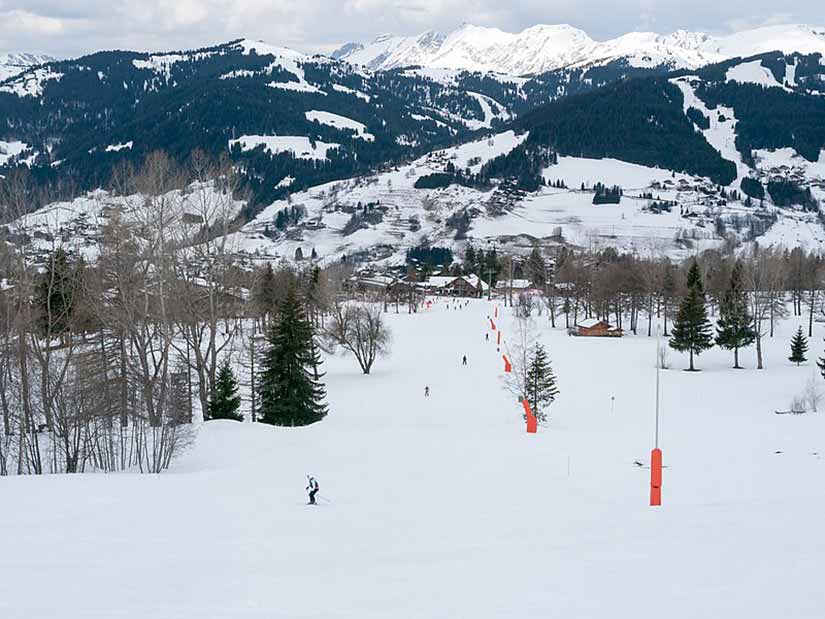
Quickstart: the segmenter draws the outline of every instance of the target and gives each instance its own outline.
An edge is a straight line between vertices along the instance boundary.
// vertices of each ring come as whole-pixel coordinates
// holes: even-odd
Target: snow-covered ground
[[[367,141],[374,141],[375,137],[374,135],[366,131],[366,125],[346,117],[336,114],[330,112],[313,110],[305,112],[305,117],[311,122],[317,122],[321,124],[333,127],[339,130],[348,130],[352,131],[359,137]]]
[[[302,430],[214,421],[201,428],[195,447],[160,477],[125,474],[0,478],[0,528],[5,532],[0,559],[0,616],[36,619],[55,617],[141,619],[314,617],[403,618],[597,617],[694,619],[699,616],[757,619],[822,617],[825,593],[820,585],[825,544],[821,515],[825,506],[825,415],[777,416],[814,370],[812,363],[798,369],[785,360],[792,320],[766,346],[766,370],[731,370],[729,353],[714,350],[699,357],[700,374],[682,372],[685,360],[671,353],[673,369],[662,372],[661,444],[665,463],[663,507],[649,508],[646,465],[653,440],[654,339],[642,336],[611,339],[572,338],[537,317],[542,339],[549,347],[561,390],[547,426],[527,436],[516,401],[502,386],[502,360],[484,336],[492,306],[482,300],[456,311],[441,301],[425,312],[387,316],[394,333],[393,353],[363,377],[352,358],[331,358],[326,364],[330,414],[323,422]],[[322,504],[308,508],[303,490],[307,473],[320,479]],[[824,326],[816,324],[811,357],[818,356]],[[744,366],[753,368],[753,350],[743,353]],[[501,317],[505,337],[512,332],[509,318]]]
[[[268,152],[275,154],[282,152],[291,152],[295,158],[307,159],[326,160],[328,150],[339,148],[340,144],[317,141],[313,144],[306,136],[275,136],[245,135],[229,142],[230,149],[234,144],[239,144],[242,150],[252,150],[261,145]]]

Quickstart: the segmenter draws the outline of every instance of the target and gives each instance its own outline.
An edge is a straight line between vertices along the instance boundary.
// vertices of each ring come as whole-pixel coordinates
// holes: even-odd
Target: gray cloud
[[[802,23],[825,25],[819,0],[799,0],[790,10],[778,11],[775,0],[729,0],[725,2],[698,0],[687,11],[682,0],[624,0],[618,9],[615,0],[524,0],[508,3],[501,0],[295,0],[71,0],[0,0],[0,51],[36,51],[67,57],[104,49],[169,50],[199,47],[242,37],[258,39],[304,51],[327,51],[346,41],[367,41],[382,33],[412,34],[429,29],[448,31],[466,22],[514,31],[540,23],[568,23],[583,29],[596,39],[607,39],[635,29],[668,33],[678,29],[700,30],[718,34],[769,23]]]

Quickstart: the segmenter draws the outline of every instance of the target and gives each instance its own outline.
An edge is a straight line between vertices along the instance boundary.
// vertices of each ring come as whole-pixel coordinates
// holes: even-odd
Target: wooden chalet
[[[475,274],[461,276],[436,276],[430,277],[424,286],[429,292],[445,296],[462,297],[471,297],[480,298],[488,291],[489,286]]]
[[[578,323],[568,331],[570,335],[589,337],[623,337],[623,330],[619,328],[613,327],[606,321],[593,318],[582,321]]]

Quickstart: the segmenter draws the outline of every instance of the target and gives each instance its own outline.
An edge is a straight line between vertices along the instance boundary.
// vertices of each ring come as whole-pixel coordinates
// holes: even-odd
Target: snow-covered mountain
[[[429,31],[417,36],[398,36],[384,35],[367,44],[348,43],[334,52],[331,56],[374,69],[389,69],[403,66],[418,65],[434,68],[495,72],[513,75],[536,74],[565,67],[597,65],[624,59],[633,67],[695,68],[737,56],[745,57],[770,51],[813,53],[825,53],[825,29],[801,25],[784,25],[763,27],[719,37],[681,30],[668,35],[645,32],[633,32],[608,41],[596,41],[583,31],[568,25],[538,25],[516,33],[505,32],[500,29],[465,25],[447,35]]]
[[[32,67],[54,61],[55,58],[44,54],[22,53],[5,53],[0,55],[0,83]]]

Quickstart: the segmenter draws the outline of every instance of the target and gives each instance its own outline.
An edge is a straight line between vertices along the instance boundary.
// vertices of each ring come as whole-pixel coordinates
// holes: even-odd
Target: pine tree
[[[748,311],[748,303],[743,284],[742,264],[738,260],[732,271],[728,288],[725,292],[720,303],[720,317],[717,324],[716,344],[725,349],[734,350],[734,368],[740,369],[738,358],[739,349],[748,346],[754,342],[756,335],[753,325],[753,320]]]
[[[42,334],[51,337],[55,337],[65,334],[70,328],[77,288],[75,273],[66,253],[62,248],[58,248],[50,257],[44,272],[40,275],[36,292],[36,303],[39,309],[38,323]]]
[[[694,357],[713,346],[713,337],[711,331],[711,324],[707,317],[704,291],[698,265],[694,260],[688,274],[688,293],[681,303],[672,330],[672,335],[669,345],[674,349],[681,352],[688,351],[690,355],[690,371],[695,371],[694,362]]]
[[[220,368],[215,385],[215,389],[210,398],[206,417],[208,420],[223,419],[242,421],[244,416],[239,412],[241,399],[238,393],[238,383],[234,373],[227,360]]]
[[[530,281],[533,285],[540,288],[544,287],[546,280],[546,266],[544,260],[538,247],[534,247],[531,252],[527,262],[527,274]]]
[[[282,426],[302,426],[317,422],[326,417],[325,388],[320,379],[324,376],[317,371],[321,363],[320,354],[315,344],[312,329],[304,313],[303,306],[294,288],[290,287],[268,333],[269,348],[262,362],[262,369],[258,383],[259,399],[259,416],[262,422]]]
[[[807,361],[806,354],[808,350],[808,345],[807,340],[804,336],[801,325],[791,341],[791,355],[788,360],[795,363],[798,365]]]
[[[267,263],[265,268],[259,274],[254,283],[252,294],[253,304],[259,316],[265,316],[274,311],[276,303],[276,291],[277,291],[275,274],[271,263]]]
[[[551,404],[559,393],[556,383],[556,378],[546,352],[541,345],[537,344],[534,349],[526,375],[525,395],[532,409],[533,413],[539,421],[545,421],[548,417],[544,411],[545,406]]]

